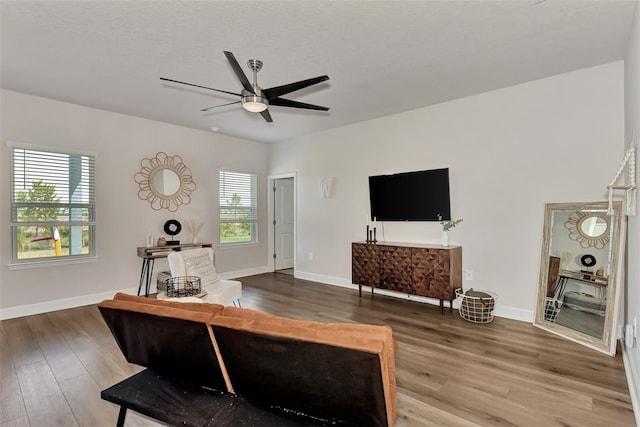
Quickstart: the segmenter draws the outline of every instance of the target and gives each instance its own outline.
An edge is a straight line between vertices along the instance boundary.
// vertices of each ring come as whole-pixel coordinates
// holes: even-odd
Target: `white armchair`
[[[171,252],[168,256],[168,260],[172,277],[187,276],[197,276],[201,278],[201,282],[202,290],[206,291],[205,301],[225,305],[240,305],[240,300],[242,292],[242,285],[240,281],[222,279],[218,276],[213,263],[213,251],[210,247]]]

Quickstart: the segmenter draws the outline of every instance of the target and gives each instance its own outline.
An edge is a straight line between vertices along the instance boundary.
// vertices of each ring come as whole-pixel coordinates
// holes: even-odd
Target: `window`
[[[95,156],[38,148],[16,144],[10,144],[11,152],[11,222],[13,263],[28,263],[36,261],[60,261],[95,255]]]
[[[220,171],[219,175],[220,239],[220,244],[257,243],[257,174],[226,171]]]

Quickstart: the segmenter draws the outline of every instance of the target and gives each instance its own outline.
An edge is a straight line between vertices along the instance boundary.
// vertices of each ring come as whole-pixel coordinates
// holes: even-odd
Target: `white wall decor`
[[[320,189],[322,197],[326,199],[331,198],[333,193],[335,181],[334,177],[330,178],[322,178],[320,181]]]

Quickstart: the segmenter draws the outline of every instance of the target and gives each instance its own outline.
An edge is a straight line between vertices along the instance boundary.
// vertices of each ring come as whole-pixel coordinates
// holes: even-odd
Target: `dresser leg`
[[[363,296],[362,295],[362,285],[358,285],[359,289],[359,297]]]

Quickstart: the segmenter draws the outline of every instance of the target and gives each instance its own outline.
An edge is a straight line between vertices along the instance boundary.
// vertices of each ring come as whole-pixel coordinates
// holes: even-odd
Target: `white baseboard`
[[[337,277],[321,275],[313,273],[304,272],[299,270],[294,270],[294,277],[306,280],[337,286],[349,288],[357,288],[357,286],[352,284],[349,280],[338,278]]]
[[[112,298],[115,293],[120,292],[134,294],[138,291],[136,287],[132,288],[108,291],[100,293],[80,296],[9,308],[0,309],[0,320],[8,319],[88,305],[97,303],[105,299]],[[358,289],[357,285],[352,284],[349,280],[306,272],[296,271],[294,277],[306,280],[353,289]],[[502,306],[498,304],[495,311],[496,316],[522,321],[531,322],[533,318],[533,311],[506,306]],[[439,300],[379,289],[374,292],[377,294],[435,305],[439,305]],[[253,268],[218,274],[224,279],[232,279],[269,272],[267,266]],[[364,287],[368,292],[371,288]]]
[[[634,364],[630,356],[623,340],[620,340],[622,351],[622,355],[625,368],[625,372],[635,418],[637,426],[640,426],[640,379],[638,375],[637,368]]]
[[[525,322],[532,323],[534,319],[535,314],[533,310],[526,310],[524,309],[496,304],[494,315],[498,317],[506,318]]]
[[[55,311],[83,306],[96,304],[106,299],[110,299],[118,292],[133,294],[137,294],[137,287],[126,289],[112,290],[99,293],[67,298],[26,305],[0,309],[0,320],[4,320]]]
[[[239,270],[230,272],[222,273],[217,274],[223,279],[235,279],[239,277],[249,276],[254,275],[265,273],[270,271],[267,266],[258,267],[249,269]]]
[[[334,277],[299,271],[295,271],[294,276],[301,279],[337,286],[353,289],[358,289],[358,285],[354,285],[348,280]],[[494,312],[495,316],[526,322],[533,322],[534,314],[533,310],[528,310],[507,306],[497,304]],[[380,289],[376,289],[374,293],[401,299],[405,299],[439,306],[440,302],[438,299],[424,297]],[[363,285],[363,290],[370,292],[371,288]],[[458,308],[454,300],[454,309]]]
[[[38,303],[0,309],[0,320],[4,320],[55,311],[83,306],[96,304],[106,299],[109,299],[119,292],[137,295],[137,287],[131,288],[107,291],[99,293],[49,301]],[[223,279],[230,279],[264,273],[268,271],[266,266],[261,267],[218,274]],[[155,292],[155,280],[151,285],[150,292]]]

